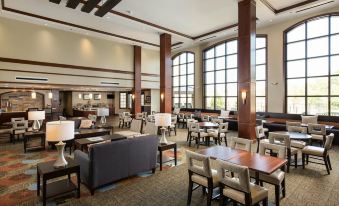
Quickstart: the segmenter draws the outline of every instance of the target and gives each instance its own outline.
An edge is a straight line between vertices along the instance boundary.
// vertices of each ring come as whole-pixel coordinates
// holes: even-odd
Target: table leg
[[[255,182],[258,186],[259,184],[259,172],[256,171],[255,174],[256,177]]]
[[[77,172],[77,198],[80,198],[80,168]]]
[[[47,181],[44,176],[43,177],[43,189],[42,187],[43,191],[43,206],[47,205],[46,204],[46,189],[47,191],[46,184]]]
[[[162,171],[162,150],[160,150],[159,153],[159,161],[160,167],[160,171]]]
[[[175,162],[175,166],[177,166],[177,147],[175,144],[174,151],[174,157],[175,159],[174,158]]]
[[[43,149],[44,151],[45,149],[45,135],[43,135],[41,139],[41,146]]]
[[[40,175],[38,169],[37,170],[37,196],[40,196]]]
[[[24,135],[23,139],[24,137],[24,153],[26,153],[27,143],[27,137]]]

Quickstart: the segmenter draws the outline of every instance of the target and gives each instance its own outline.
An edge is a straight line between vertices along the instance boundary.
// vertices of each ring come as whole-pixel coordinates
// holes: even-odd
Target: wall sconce
[[[98,94],[98,99],[101,99],[101,94]]]
[[[79,100],[80,99],[82,99],[82,94],[80,92],[78,95]]]
[[[134,102],[135,96],[133,93],[131,97],[133,102]]]
[[[48,98],[51,99],[53,98],[53,93],[50,91],[48,94]]]
[[[89,93],[89,99],[92,99],[93,98],[93,94],[91,93]]]
[[[162,92],[160,96],[162,103],[164,100],[164,94]]]
[[[36,92],[33,90],[31,94],[32,99],[36,99]]]
[[[242,91],[241,94],[241,96],[243,104],[246,104],[247,94],[247,92],[246,91]]]

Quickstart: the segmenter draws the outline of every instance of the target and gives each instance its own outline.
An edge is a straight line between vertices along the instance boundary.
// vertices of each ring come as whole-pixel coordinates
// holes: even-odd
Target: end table
[[[167,162],[172,161],[174,160],[175,164],[176,167],[177,165],[177,144],[174,142],[169,142],[166,144],[160,144],[158,145],[159,157],[160,171],[162,171],[162,169],[163,157],[162,159],[163,153],[162,155],[163,151],[164,151],[172,149],[174,150],[174,159],[169,159],[171,160],[165,161]]]

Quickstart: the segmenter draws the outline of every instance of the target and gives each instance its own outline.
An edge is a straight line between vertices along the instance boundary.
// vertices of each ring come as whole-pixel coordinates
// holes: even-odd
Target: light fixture
[[[53,94],[51,90],[48,94],[48,98],[51,99],[53,98]]]
[[[82,99],[82,94],[80,92],[78,95],[79,100],[80,99]]]
[[[132,99],[133,102],[135,98],[135,95],[133,93],[131,97]]]
[[[36,92],[33,90],[31,94],[32,99],[36,99]]]
[[[164,100],[164,94],[162,92],[160,96],[162,103]]]
[[[171,124],[171,114],[169,113],[159,113],[154,115],[155,121],[155,126],[161,127],[160,129],[162,134],[161,138],[159,142],[161,144],[167,144],[168,142],[165,135],[166,128],[168,128]]]
[[[92,99],[93,95],[92,93],[89,93],[89,99]]]
[[[98,99],[101,99],[101,94],[98,94]]]
[[[241,96],[243,104],[246,104],[247,94],[247,92],[246,91],[242,91],[241,94]]]
[[[34,121],[32,127],[33,132],[37,132],[39,131],[41,127],[41,123],[45,118],[45,111],[29,111],[28,114],[28,120],[32,120]]]

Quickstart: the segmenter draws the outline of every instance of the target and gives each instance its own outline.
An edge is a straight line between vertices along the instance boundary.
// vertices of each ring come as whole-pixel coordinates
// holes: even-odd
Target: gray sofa
[[[149,135],[130,139],[115,141],[109,143],[93,145],[88,154],[78,150],[75,151],[74,158],[80,165],[81,180],[89,189],[93,196],[95,189],[118,180],[133,176],[138,173],[152,170],[153,174],[155,172],[157,157],[158,137],[153,135]]]

